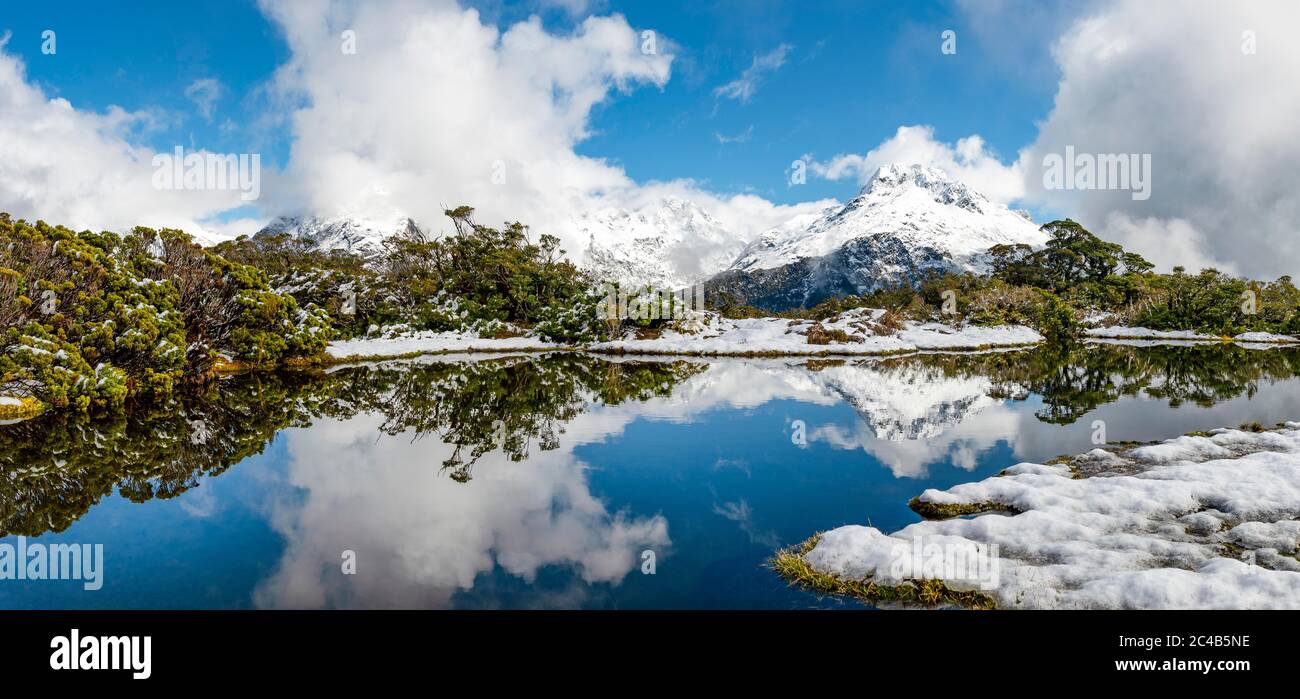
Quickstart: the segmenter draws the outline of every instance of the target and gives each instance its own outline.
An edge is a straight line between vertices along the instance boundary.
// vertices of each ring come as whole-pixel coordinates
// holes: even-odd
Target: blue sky
[[[160,122],[140,135],[142,140],[163,151],[178,143],[223,150],[242,148],[249,137],[240,130],[222,129],[227,119],[236,124],[246,124],[250,113],[259,107],[259,89],[289,54],[282,37],[250,0],[197,0],[190,2],[141,2],[135,10],[123,11],[127,4],[73,0],[56,2],[13,4],[0,15],[0,31],[13,33],[6,48],[25,60],[29,80],[39,84],[49,96],[66,98],[75,108],[103,111],[112,106],[155,113]],[[195,81],[215,78],[223,87],[209,120],[184,92]],[[56,54],[42,54],[44,30],[55,30]]]
[[[795,3],[741,0],[711,3],[610,2],[595,9],[623,14],[634,29],[652,28],[674,52],[673,77],[662,90],[644,86],[612,95],[593,110],[590,137],[578,145],[577,153],[617,162],[636,181],[694,178],[715,192],[754,192],[779,204],[854,194],[856,182],[812,179],[798,191],[786,185],[786,170],[796,157],[867,151],[905,124],[932,124],[937,140],[950,141],[978,132],[1006,161],[1035,137],[1034,121],[1047,115],[1056,85],[1050,70],[1033,74],[992,58],[960,10],[945,2],[853,2]],[[281,32],[249,0],[196,0],[184,3],[150,2],[131,12],[114,3],[80,0],[13,5],[0,18],[0,28],[13,32],[7,49],[25,60],[29,79],[77,108],[101,111],[115,105],[132,112],[147,111],[158,119],[137,137],[160,151],[178,144],[221,151],[260,150],[268,160],[284,164],[291,136],[287,128],[255,129],[256,114],[268,108],[263,87],[290,53]],[[562,8],[526,3],[478,3],[483,18],[503,28],[539,13],[549,30],[568,33],[579,19]],[[767,55],[787,45],[784,65],[762,76],[748,102],[716,97],[714,89],[740,77],[756,58]],[[197,81],[214,79],[222,86],[207,118],[185,89]],[[958,31],[958,54],[944,56],[939,50],[942,30]],[[42,55],[41,32],[56,30],[57,55]],[[1044,37],[1037,48],[1046,63],[1050,37]]]
[[[1168,268],[1177,265],[1270,277],[1300,274],[1300,246],[1293,245],[1300,193],[1291,183],[1300,166],[1294,114],[1300,112],[1300,46],[1288,32],[1300,22],[1300,4],[1292,0],[1155,2],[1144,0],[721,0],[690,2],[595,0],[307,0],[258,4],[252,0],[116,3],[71,1],[11,4],[0,15],[0,124],[0,210],[83,228],[169,226],[218,237],[252,232],[280,214],[347,215],[389,222],[405,216],[444,230],[443,207],[471,203],[487,221],[520,220],[557,233],[571,251],[586,244],[572,225],[574,213],[605,207],[640,210],[670,195],[690,199],[746,240],[831,201],[851,198],[877,165],[896,161],[939,166],[996,201],[1029,211],[1039,223],[1066,216]],[[263,162],[261,197],[248,205],[230,192],[162,190],[150,184],[149,158],[179,146],[222,154],[259,154]],[[1042,177],[1047,158],[1067,152],[1150,157],[1150,197],[1134,198],[1126,188],[1055,188]],[[807,183],[792,186],[788,174],[796,158],[808,163]],[[340,30],[357,27],[357,52],[340,52]],[[657,55],[636,48],[643,30],[656,32]],[[45,29],[56,31],[57,54],[41,52]],[[956,32],[956,54],[941,52],[944,30]]]

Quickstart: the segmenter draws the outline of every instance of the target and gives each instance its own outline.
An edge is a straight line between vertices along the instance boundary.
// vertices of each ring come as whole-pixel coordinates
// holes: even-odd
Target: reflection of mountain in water
[[[115,489],[132,502],[174,497],[263,449],[281,429],[308,426],[321,419],[349,419],[363,413],[382,416],[373,429],[386,434],[432,435],[450,447],[438,470],[461,482],[470,480],[475,462],[487,452],[500,451],[512,462],[527,459],[532,449],[552,450],[566,422],[595,404],[614,404],[670,394],[675,383],[703,367],[683,362],[615,362],[588,356],[568,355],[556,357],[513,357],[473,361],[438,361],[369,365],[328,372],[293,372],[243,375],[223,380],[160,409],[138,410],[98,419],[58,412],[0,428],[0,536],[62,531]]]
[[[933,438],[988,407],[999,403],[991,396],[993,384],[986,376],[947,376],[940,368],[913,362],[899,363],[866,361],[853,364],[841,364],[820,368],[813,374],[816,379],[853,407],[878,440],[903,441]]]
[[[475,465],[488,454],[499,454],[505,462],[534,461],[540,453],[556,449],[578,417],[601,405],[600,421],[581,427],[602,438],[638,416],[685,421],[714,406],[750,408],[781,398],[822,405],[848,402],[863,419],[857,432],[826,425],[819,437],[838,446],[868,448],[899,473],[912,473],[937,454],[963,465],[996,434],[1006,434],[1004,401],[1038,396],[1037,419],[1048,424],[1071,424],[1098,407],[1132,394],[1179,404],[1206,406],[1256,392],[1259,382],[1300,376],[1300,351],[1292,349],[1254,350],[1235,346],[1135,347],[1088,345],[1065,350],[1045,348],[1014,352],[921,355],[849,362],[834,360],[617,361],[582,355],[507,357],[472,361],[445,357],[419,362],[392,362],[319,372],[247,375],[226,379],[164,407],[97,419],[54,414],[0,428],[0,535],[62,531],[114,490],[132,501],[174,497],[265,448],[276,432],[328,419],[348,420],[362,414],[379,416],[371,430],[427,441],[438,459],[432,471],[462,482],[475,478]]]

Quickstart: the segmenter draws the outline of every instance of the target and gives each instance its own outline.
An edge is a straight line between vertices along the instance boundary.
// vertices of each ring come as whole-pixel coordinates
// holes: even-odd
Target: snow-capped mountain
[[[611,280],[634,285],[649,285],[657,289],[677,290],[706,279],[726,269],[745,246],[746,241],[728,229],[695,203],[675,197],[667,197],[634,210],[610,207],[582,213],[571,219],[575,236],[586,244],[580,263],[602,281]]]
[[[845,205],[829,209],[805,227],[788,225],[764,234],[742,251],[728,270],[710,282],[716,291],[734,294],[757,306],[777,309],[811,305],[834,295],[860,294],[898,283],[915,283],[927,270],[987,271],[987,249],[993,245],[1021,243],[1039,247],[1048,239],[1028,217],[992,202],[939,169],[918,165],[894,164],[880,168],[857,196]]]
[[[315,241],[320,248],[325,250],[340,249],[363,255],[373,254],[379,250],[384,239],[396,235],[413,235],[422,232],[414,220],[405,217],[387,222],[345,215],[337,215],[329,218],[314,217],[282,216],[271,221],[258,234],[286,234]]]

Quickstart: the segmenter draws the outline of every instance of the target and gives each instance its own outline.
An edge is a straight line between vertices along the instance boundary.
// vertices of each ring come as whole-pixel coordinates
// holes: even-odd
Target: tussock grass
[[[44,403],[34,398],[25,396],[23,397],[16,397],[20,404],[18,405],[0,404],[0,420],[15,420],[31,418],[43,412],[47,406]]]
[[[923,501],[918,496],[911,499],[908,503],[908,507],[925,519],[949,519],[955,517],[979,514],[990,512],[1010,512],[1019,514],[1014,508],[1003,504],[992,502],[946,504],[934,503]]]

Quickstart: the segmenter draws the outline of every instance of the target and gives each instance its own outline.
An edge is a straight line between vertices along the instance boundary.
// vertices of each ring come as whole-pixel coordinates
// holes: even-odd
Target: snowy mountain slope
[[[579,262],[601,281],[612,280],[627,284],[650,285],[657,289],[677,290],[703,280],[727,268],[745,246],[745,241],[693,202],[674,197],[667,197],[634,210],[612,207],[582,213],[572,218],[573,235],[587,244]]]
[[[827,211],[805,228],[787,227],[767,232],[745,248],[727,271],[710,282],[716,291],[737,295],[760,307],[779,308],[811,305],[831,296],[864,293],[889,285],[917,281],[928,269],[986,272],[988,247],[1001,243],[1040,246],[1048,239],[1029,218],[994,203],[937,168],[896,164],[881,168],[855,198],[843,206]]]
[[[730,231],[695,203],[679,198],[667,197],[633,210],[609,207],[579,213],[570,219],[572,237],[586,244],[575,257],[577,262],[594,273],[599,280],[613,280],[626,284],[651,285],[658,289],[677,290],[703,280],[727,268],[745,246],[745,241]],[[385,238],[395,235],[410,235],[423,230],[410,218],[382,221],[343,214],[327,218],[316,216],[281,216],[270,223],[258,233],[284,233],[316,241],[322,249],[343,249],[365,255],[377,252]]]
[[[399,218],[390,222],[385,222],[345,215],[337,215],[329,218],[289,216],[279,217],[267,224],[258,234],[286,234],[315,241],[320,248],[325,250],[340,249],[363,255],[369,255],[379,251],[384,239],[394,235],[414,235],[422,231],[411,218]]]

